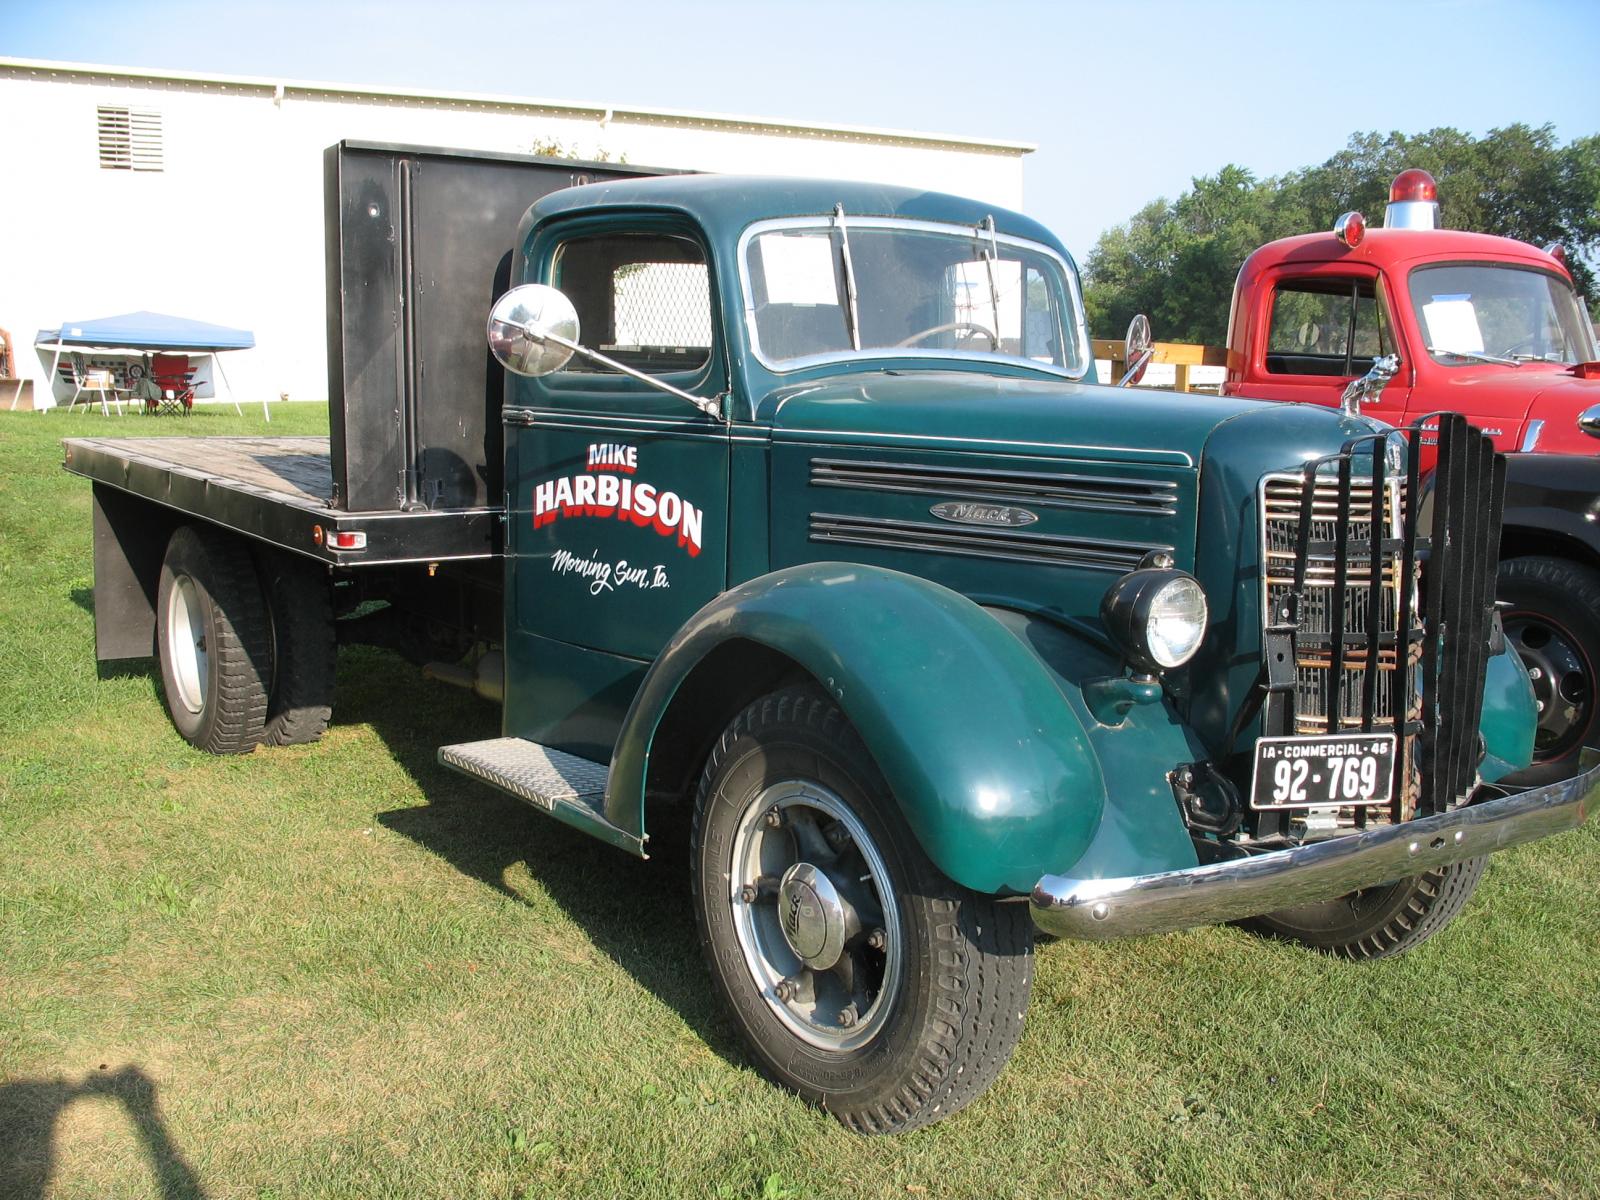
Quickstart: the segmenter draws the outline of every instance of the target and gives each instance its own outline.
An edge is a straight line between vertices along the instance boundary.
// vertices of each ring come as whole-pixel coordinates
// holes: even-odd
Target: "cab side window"
[[[1266,359],[1266,372],[1273,374],[1349,377],[1365,373],[1374,358],[1390,353],[1392,342],[1373,279],[1293,279],[1279,283],[1274,291]]]
[[[652,374],[697,370],[709,361],[712,338],[710,282],[705,258],[698,244],[686,238],[652,234],[609,234],[571,239],[557,249],[551,282],[572,300],[578,312],[582,340],[628,367]],[[609,368],[574,356],[566,370],[572,373],[617,374]]]

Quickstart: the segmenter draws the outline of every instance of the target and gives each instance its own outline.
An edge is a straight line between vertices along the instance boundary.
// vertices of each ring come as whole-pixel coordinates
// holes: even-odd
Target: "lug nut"
[[[781,980],[775,985],[774,992],[776,998],[783,1002],[787,1002],[793,998],[794,992],[793,985],[787,980]]]
[[[773,806],[766,813],[764,819],[766,825],[770,828],[779,828],[782,824],[782,819],[780,811],[777,806]]]
[[[886,937],[885,932],[881,929],[875,929],[868,934],[866,941],[866,945],[871,948],[877,950],[882,950],[886,944]]]
[[[1543,678],[1543,672],[1541,668],[1534,666],[1528,669],[1528,673],[1531,680],[1537,680]]]
[[[843,1028],[851,1028],[857,1023],[858,1015],[855,1004],[853,1002],[838,1013],[838,1024]]]
[[[743,902],[748,904],[755,902],[758,896],[758,890],[755,885],[747,883],[740,888],[740,897]]]

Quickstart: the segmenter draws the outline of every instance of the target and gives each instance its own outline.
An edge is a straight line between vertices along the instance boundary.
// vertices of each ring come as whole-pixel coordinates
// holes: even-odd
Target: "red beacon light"
[[[1363,214],[1358,211],[1351,211],[1343,214],[1337,219],[1333,228],[1334,235],[1345,247],[1354,248],[1360,244],[1366,233],[1366,222]]]
[[[1563,269],[1568,269],[1567,253],[1563,245],[1558,242],[1552,242],[1544,247],[1544,252],[1556,260]]]
[[[1385,214],[1384,227],[1389,228],[1414,229],[1436,229],[1440,227],[1440,212],[1436,182],[1428,172],[1414,168],[1402,171],[1393,181]]]

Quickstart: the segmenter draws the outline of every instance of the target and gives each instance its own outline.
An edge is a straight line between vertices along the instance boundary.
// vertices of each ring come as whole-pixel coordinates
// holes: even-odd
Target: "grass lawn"
[[[1600,1196],[1600,824],[1498,856],[1463,919],[1409,957],[1371,965],[1338,964],[1225,927],[1119,945],[1042,944],[1027,1034],[998,1085],[959,1117],[905,1138],[864,1140],[760,1079],[710,996],[694,938],[684,862],[666,854],[644,865],[432,764],[436,745],[494,731],[495,711],[376,650],[342,655],[335,723],[321,744],[222,760],[191,751],[168,724],[152,663],[97,672],[93,652],[89,484],[60,470],[60,436],[324,432],[320,406],[274,406],[274,422],[204,411],[187,420],[0,413],[0,1197],[671,1197]]]

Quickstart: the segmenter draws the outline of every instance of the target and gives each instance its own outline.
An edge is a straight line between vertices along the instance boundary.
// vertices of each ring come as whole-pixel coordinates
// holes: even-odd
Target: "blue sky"
[[[1103,229],[1232,161],[1265,176],[1323,160],[1358,130],[1415,132],[1446,124],[1478,134],[1512,122],[1553,123],[1562,141],[1600,131],[1600,0],[1323,0],[1175,2],[948,3],[943,0],[784,4],[719,0],[463,3],[139,0],[0,0],[0,55],[343,81],[718,111],[956,133],[1038,143],[1026,166],[1025,209],[1055,229],[1081,259]]]

